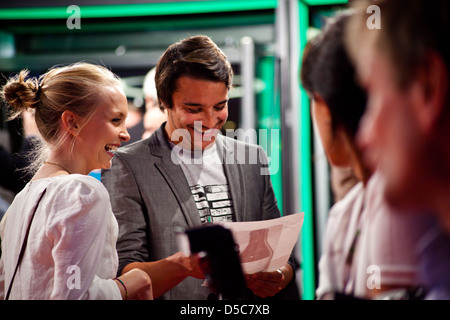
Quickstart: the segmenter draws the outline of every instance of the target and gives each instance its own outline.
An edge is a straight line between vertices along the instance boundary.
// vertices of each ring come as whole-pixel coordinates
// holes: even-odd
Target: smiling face
[[[181,138],[182,147],[194,150],[204,150],[211,144],[215,142],[215,137],[219,132],[223,126],[228,116],[228,89],[225,83],[198,79],[185,76],[181,76],[177,81],[177,85],[172,97],[173,107],[167,110],[168,119],[165,129],[170,140],[175,143],[180,143]]]
[[[89,120],[82,127],[76,139],[75,151],[80,155],[85,163],[85,167],[88,173],[95,169],[106,169],[110,167],[114,153],[121,144],[121,142],[128,141],[130,137],[126,129],[125,122],[128,112],[128,106],[126,97],[121,88],[113,87],[104,89],[106,98],[104,102],[98,106],[95,112]]]

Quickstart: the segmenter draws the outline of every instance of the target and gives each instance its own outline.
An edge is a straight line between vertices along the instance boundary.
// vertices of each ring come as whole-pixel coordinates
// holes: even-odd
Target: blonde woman
[[[94,169],[109,168],[115,151],[123,141],[129,140],[129,135],[125,127],[125,119],[127,115],[127,101],[118,78],[106,68],[88,63],[77,63],[69,66],[53,68],[39,78],[27,78],[29,71],[23,70],[16,77],[10,78],[1,90],[2,98],[10,108],[12,118],[17,117],[25,110],[34,109],[36,123],[44,146],[38,153],[34,163],[35,173],[32,179],[15,198],[1,223],[0,229],[2,252],[0,263],[0,297],[12,299],[152,299],[151,280],[145,272],[135,269],[115,279],[118,264],[116,241],[118,234],[118,225],[112,212],[107,191],[99,181],[87,174]]]

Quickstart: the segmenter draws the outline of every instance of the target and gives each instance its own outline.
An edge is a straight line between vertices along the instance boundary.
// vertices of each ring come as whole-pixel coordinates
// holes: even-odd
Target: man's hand
[[[245,276],[248,288],[256,295],[263,298],[268,297],[272,297],[286,287],[288,283],[292,280],[293,276],[293,271],[290,265],[286,263],[286,265],[275,271],[269,272],[260,272],[253,274]]]

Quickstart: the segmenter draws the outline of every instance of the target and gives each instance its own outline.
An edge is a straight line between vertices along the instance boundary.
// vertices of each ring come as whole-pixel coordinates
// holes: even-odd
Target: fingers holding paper
[[[261,298],[272,297],[286,287],[288,283],[292,280],[293,272],[292,268],[289,264],[285,264],[284,266],[275,271],[267,272],[259,272],[245,276],[248,288],[256,295]]]

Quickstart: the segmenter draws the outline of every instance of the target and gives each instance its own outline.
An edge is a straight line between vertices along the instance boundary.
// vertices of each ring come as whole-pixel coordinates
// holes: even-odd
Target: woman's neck
[[[58,148],[60,149],[50,151],[48,156],[40,168],[32,179],[36,179],[61,175],[68,175],[77,173],[84,174],[83,165],[82,159],[76,159],[76,152],[70,152],[63,147]]]

